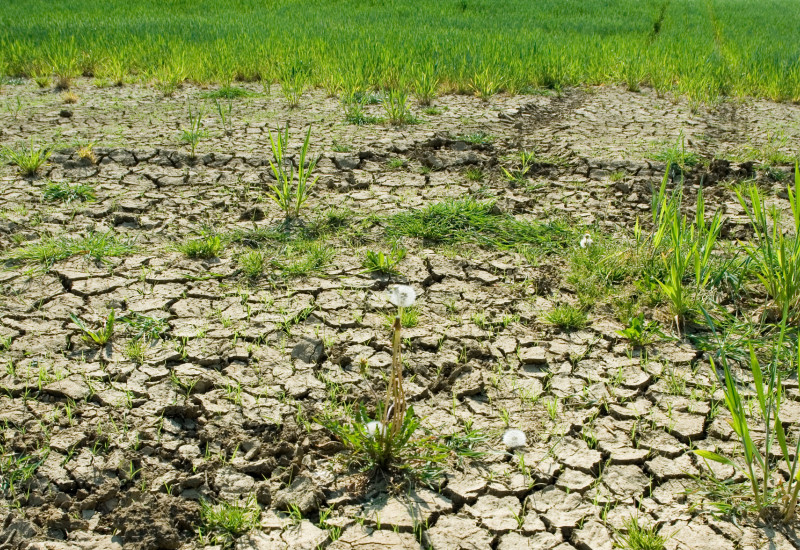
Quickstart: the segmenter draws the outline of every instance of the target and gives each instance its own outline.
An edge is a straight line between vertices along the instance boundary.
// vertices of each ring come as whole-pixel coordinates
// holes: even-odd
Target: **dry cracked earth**
[[[76,104],[26,81],[4,86],[0,95],[0,144],[58,144],[37,178],[22,178],[13,165],[0,166],[0,248],[6,260],[0,275],[0,364],[0,434],[5,454],[38,466],[11,488],[7,461],[0,510],[0,549],[203,548],[201,502],[249,502],[261,511],[254,529],[227,544],[237,549],[611,549],[631,516],[660,529],[669,550],[799,548],[795,527],[779,528],[746,518],[737,522],[711,515],[692,487],[709,469],[690,449],[715,449],[734,455],[737,447],[707,355],[679,338],[663,339],[645,351],[632,349],[611,304],[592,307],[586,328],[566,332],[544,320],[558,303],[574,302],[575,289],[566,279],[568,259],[584,230],[617,239],[629,235],[638,216],[648,221],[653,185],[659,185],[666,167],[656,154],[684,133],[687,148],[705,160],[686,174],[689,195],[703,182],[709,210],[723,209],[728,241],[746,232],[745,219],[727,182],[753,177],[779,191],[791,166],[773,166],[769,174],[740,153],[795,144],[800,133],[800,106],[751,100],[690,109],[683,100],[607,87],[569,90],[559,95],[442,97],[412,125],[348,125],[337,99],[310,91],[292,111],[276,89],[233,101],[229,133],[202,88],[186,86],[170,99],[142,85],[100,89],[81,79],[73,86]],[[404,481],[403,476],[358,471],[341,442],[314,419],[345,402],[375,407],[391,357],[386,287],[399,281],[412,285],[419,295],[417,325],[403,332],[406,394],[422,424],[418,437],[443,438],[470,430],[484,435],[474,457],[452,452],[431,484]],[[495,201],[496,209],[522,220],[563,220],[576,236],[552,255],[471,245],[437,246],[419,239],[402,238],[407,254],[394,276],[364,273],[365,250],[388,250],[383,221],[392,214],[467,195]],[[294,153],[309,124],[319,177],[298,224],[328,228],[316,235],[328,260],[303,273],[280,272],[298,251],[289,245],[251,242],[253,235],[279,227],[284,216],[264,192],[271,181],[269,132],[288,124]],[[15,252],[46,240],[106,234],[129,246],[120,254],[96,258],[82,249],[43,265],[11,261]],[[110,344],[87,343],[71,314],[96,330],[112,312],[156,326],[158,337],[137,340],[139,325],[117,323]],[[43,190],[50,182],[93,185],[96,201],[63,203],[43,200]],[[179,139],[190,108],[206,105],[203,136],[193,159]],[[191,260],[178,245],[210,233],[228,235],[215,258]],[[536,151],[539,159],[521,183],[509,182],[502,171],[520,150]],[[241,257],[262,246],[269,261],[259,277],[245,276]],[[500,443],[506,425],[525,431],[528,446],[511,454]],[[797,380],[788,380],[788,416],[795,435],[800,414]],[[670,333],[668,316],[656,309],[649,313]],[[730,467],[713,467],[721,479],[736,477]]]

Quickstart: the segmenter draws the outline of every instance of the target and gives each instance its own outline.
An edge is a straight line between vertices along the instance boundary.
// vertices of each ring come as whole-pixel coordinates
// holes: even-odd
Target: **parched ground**
[[[253,498],[262,510],[257,528],[234,543],[237,549],[314,548],[554,549],[608,549],[631,517],[659,528],[668,549],[798,548],[794,526],[780,528],[744,518],[738,522],[712,516],[692,488],[708,468],[690,448],[737,453],[718,382],[705,354],[681,338],[662,339],[643,353],[616,333],[623,328],[612,302],[590,307],[588,327],[568,333],[545,321],[557,304],[577,302],[568,263],[584,230],[601,239],[629,239],[636,219],[649,220],[652,189],[664,176],[663,152],[683,134],[686,148],[704,161],[687,173],[687,196],[704,186],[708,210],[725,212],[727,240],[747,233],[731,184],[751,177],[775,192],[778,205],[791,167],[766,157],[795,152],[800,134],[800,106],[753,101],[690,108],[684,101],[610,88],[574,89],[555,95],[438,98],[434,115],[414,106],[419,124],[349,126],[337,99],[309,91],[291,111],[278,91],[232,100],[232,133],[226,136],[214,106],[198,87],[183,87],[173,99],[141,86],[99,89],[82,80],[73,87],[78,102],[68,105],[60,92],[37,90],[32,82],[5,85],[0,95],[0,144],[59,144],[38,178],[21,178],[13,165],[0,166],[0,248],[6,259],[0,299],[0,423],[4,453],[0,548],[200,548],[200,500],[238,502]],[[314,419],[348,402],[374,406],[392,357],[384,289],[398,281],[418,291],[418,325],[403,332],[407,395],[430,438],[473,430],[486,436],[478,457],[452,456],[431,486],[349,468],[344,447]],[[408,252],[394,276],[365,274],[362,263],[366,250],[390,250],[383,227],[388,216],[456,197],[495,201],[495,208],[520,220],[560,220],[576,237],[554,253],[401,240]],[[278,272],[304,251],[283,243],[257,243],[252,236],[279,226],[284,217],[264,193],[271,180],[269,132],[288,124],[294,153],[309,123],[320,176],[297,227],[318,227],[315,239],[332,257],[301,276]],[[45,266],[8,259],[33,244],[110,233],[133,249],[97,260],[83,250]],[[136,330],[118,323],[111,343],[101,347],[85,342],[70,313],[97,329],[113,309],[116,315],[164,320],[161,336],[136,349]],[[42,200],[49,182],[91,183],[97,201],[64,204]],[[176,246],[210,233],[222,236],[223,250],[212,259],[189,259]],[[204,136],[193,159],[178,139],[190,112],[204,105]],[[536,151],[538,159],[523,182],[511,183],[503,174],[521,150]],[[268,261],[261,277],[245,276],[241,256],[261,247]],[[797,380],[788,380],[786,416],[795,437],[800,413]],[[511,454],[500,443],[507,425],[527,433],[528,447]],[[670,333],[669,317],[656,306],[648,313]],[[736,479],[731,467],[714,467],[716,477]],[[24,465],[37,466],[10,486]]]

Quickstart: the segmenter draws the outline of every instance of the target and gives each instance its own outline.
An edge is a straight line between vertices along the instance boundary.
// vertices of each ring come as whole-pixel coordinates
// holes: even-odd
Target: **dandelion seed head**
[[[365,424],[365,429],[369,437],[374,438],[378,434],[385,437],[386,429],[383,423],[378,421],[372,421]]]
[[[593,244],[593,240],[590,235],[587,231],[582,237],[580,243],[580,247],[582,248],[586,248],[591,245]]]
[[[512,449],[516,448],[525,447],[527,444],[527,440],[526,436],[524,432],[518,429],[509,429],[504,432],[502,439],[503,444],[507,447]]]
[[[388,289],[387,294],[389,301],[395,306],[404,308],[412,306],[416,299],[416,293],[412,286],[405,285],[395,285]]]

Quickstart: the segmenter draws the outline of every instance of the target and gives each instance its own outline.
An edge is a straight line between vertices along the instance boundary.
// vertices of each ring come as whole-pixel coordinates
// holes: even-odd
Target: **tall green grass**
[[[311,3],[294,0],[202,0],[165,4],[151,0],[30,0],[0,3],[0,63],[10,75],[51,75],[67,80],[76,74],[93,75],[121,83],[121,72],[154,82],[169,83],[186,78],[197,81],[229,83],[232,79],[284,81],[287,67],[309,67],[308,84],[338,91],[353,84],[409,89],[424,100],[436,95],[430,82],[440,83],[442,90],[485,93],[501,90],[519,92],[530,86],[561,87],[576,84],[622,83],[633,89],[649,83],[661,91],[676,90],[702,102],[722,94],[752,95],[800,101],[800,3],[793,0],[707,0],[621,0],[611,3],[604,0],[508,0],[500,4],[491,0],[339,0]]]

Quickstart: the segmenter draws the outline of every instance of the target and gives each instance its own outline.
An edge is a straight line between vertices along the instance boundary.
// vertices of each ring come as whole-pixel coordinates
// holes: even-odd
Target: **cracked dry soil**
[[[333,208],[347,210],[351,220],[381,217],[455,197],[493,198],[501,211],[525,219],[566,219],[579,233],[586,227],[610,235],[630,233],[637,216],[648,220],[652,190],[663,178],[665,163],[652,160],[652,151],[684,134],[688,147],[709,161],[686,174],[689,197],[703,181],[708,208],[726,214],[725,240],[746,234],[745,217],[726,182],[752,177],[777,191],[784,187],[750,162],[711,161],[745,146],[765,146],[778,128],[797,143],[800,107],[761,101],[729,102],[693,113],[685,102],[608,87],[567,91],[559,96],[440,97],[438,114],[419,113],[418,125],[346,125],[337,99],[307,92],[299,109],[289,110],[277,93],[233,100],[233,131],[227,136],[209,107],[203,120],[207,134],[192,159],[177,139],[189,105],[198,105],[203,90],[188,86],[170,100],[140,86],[99,89],[79,80],[74,106],[30,83],[5,86],[0,97],[9,107],[0,113],[0,143],[93,143],[94,160],[80,157],[77,147],[59,147],[37,178],[21,178],[13,166],[0,166],[0,247],[7,253],[49,235],[83,235],[111,231],[136,243],[132,254],[95,261],[85,254],[58,261],[45,271],[8,263],[0,275],[0,364],[14,365],[0,373],[0,436],[7,452],[44,458],[31,477],[0,500],[0,548],[28,549],[199,548],[200,498],[229,501],[255,498],[262,511],[258,527],[232,544],[237,549],[611,549],[614,534],[632,515],[660,527],[668,549],[798,548],[795,530],[715,519],[692,506],[699,498],[685,492],[708,467],[689,448],[736,450],[725,411],[712,415],[712,404],[723,398],[706,356],[683,340],[658,343],[645,355],[631,352],[610,307],[593,308],[585,329],[567,333],[543,321],[543,314],[575,294],[565,277],[568,250],[530,260],[519,253],[471,246],[437,247],[407,238],[399,276],[370,276],[361,266],[364,249],[385,249],[379,221],[354,234],[345,230],[325,238],[333,257],[327,266],[307,276],[246,278],[237,262],[248,243],[230,244],[213,260],[189,260],[173,246],[211,227],[221,233],[276,227],[283,217],[263,193],[271,179],[268,131],[288,125],[295,142],[310,123],[320,178],[302,215],[308,219]],[[436,490],[420,484],[400,486],[347,469],[341,443],[314,420],[337,389],[339,401],[371,403],[382,390],[392,347],[384,316],[391,309],[382,291],[392,282],[408,282],[419,292],[419,325],[403,332],[408,399],[430,434],[447,435],[470,427],[490,435],[481,458],[448,462]],[[99,327],[112,308],[119,315],[135,313],[166,321],[167,330],[134,361],[125,349],[134,336],[121,325],[105,347],[87,344],[69,314]],[[64,205],[41,200],[47,181],[93,184],[97,201]],[[554,160],[535,164],[524,185],[511,185],[500,170],[511,154],[524,149]],[[505,417],[528,435],[524,470],[499,445]],[[795,434],[800,413],[797,380],[787,381],[788,412]],[[732,477],[732,468],[714,466],[715,476]],[[323,524],[319,513],[333,509]]]

